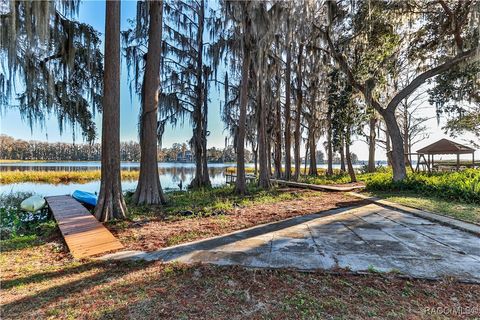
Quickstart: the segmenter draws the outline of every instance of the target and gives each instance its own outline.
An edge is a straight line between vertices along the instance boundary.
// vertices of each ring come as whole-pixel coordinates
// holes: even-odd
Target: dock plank
[[[72,255],[76,258],[83,258],[123,248],[123,246],[104,225],[97,220],[86,208],[70,196],[54,196],[45,198],[56,220],[67,245]]]

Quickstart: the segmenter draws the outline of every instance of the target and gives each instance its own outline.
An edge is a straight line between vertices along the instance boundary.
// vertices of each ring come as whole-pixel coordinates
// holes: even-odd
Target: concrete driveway
[[[127,252],[110,255],[104,258],[121,258],[172,261],[179,261],[187,263],[210,263],[222,265],[238,265],[250,267],[275,268],[292,268],[304,270],[347,268],[353,271],[373,270],[382,271],[395,271],[415,277],[428,278],[437,278],[445,276],[452,276],[461,280],[480,282],[480,237],[402,212],[373,204],[355,208],[342,208],[268,224],[222,236],[168,248],[153,252]]]

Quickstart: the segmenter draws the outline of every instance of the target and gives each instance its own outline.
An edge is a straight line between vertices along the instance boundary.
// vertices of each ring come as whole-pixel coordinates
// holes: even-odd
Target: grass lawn
[[[466,203],[455,201],[449,201],[433,197],[428,197],[424,195],[420,195],[410,192],[403,191],[391,192],[384,192],[376,191],[365,193],[367,194],[381,198],[393,202],[418,209],[422,209],[436,213],[471,222],[480,224],[480,205]]]
[[[101,262],[90,260],[74,261],[62,250],[61,238],[48,239],[44,244],[12,251],[3,252],[0,259],[1,275],[1,299],[2,319],[228,319],[363,319],[370,318],[393,319],[451,319],[457,317],[428,313],[433,307],[451,311],[458,306],[474,308],[480,304],[479,285],[457,283],[447,279],[440,281],[426,281],[402,279],[394,274],[382,274],[352,275],[340,270],[336,274],[320,272],[307,273],[285,270],[257,270],[238,267],[190,266],[179,264],[163,264],[159,262]]]

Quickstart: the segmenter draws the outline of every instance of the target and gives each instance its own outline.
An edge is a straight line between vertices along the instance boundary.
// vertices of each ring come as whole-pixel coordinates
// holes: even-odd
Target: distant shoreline
[[[0,159],[0,164],[19,163],[81,163],[96,162],[100,163],[102,161],[100,160],[16,160],[4,159]],[[194,164],[195,162],[172,161],[158,161],[158,163],[169,163],[190,164]],[[216,164],[236,164],[236,162],[209,162],[207,163]],[[121,161],[121,163],[140,163],[140,161]]]
[[[0,159],[0,164],[19,163],[76,163],[101,162],[101,160],[18,160],[4,159]],[[187,164],[194,164],[195,162],[171,161],[158,161],[158,163],[166,163]],[[217,164],[236,165],[236,162],[207,162],[210,164]],[[364,165],[368,163],[368,161],[361,160],[352,164],[356,165]],[[140,161],[121,161],[121,163],[140,163]],[[376,161],[376,163],[380,163],[382,165],[386,165],[387,162],[383,160]],[[317,163],[317,165],[325,165],[328,163],[324,162],[322,163]],[[254,162],[248,162],[246,164],[254,165]],[[339,165],[340,163],[334,162],[333,165]],[[302,167],[304,164],[302,162]],[[284,163],[281,164],[284,165]]]

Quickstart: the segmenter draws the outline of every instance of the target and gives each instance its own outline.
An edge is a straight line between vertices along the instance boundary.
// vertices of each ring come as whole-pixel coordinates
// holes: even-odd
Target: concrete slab
[[[369,270],[398,272],[415,277],[436,278],[447,276],[480,283],[480,237],[474,234],[446,226],[418,216],[374,204],[370,204],[362,207],[327,211],[320,214],[299,217],[255,227],[223,236],[185,244],[152,252],[122,252],[102,257],[106,259],[137,259],[171,261],[179,261],[187,263],[209,263],[221,265],[236,265],[260,268],[292,268],[304,270],[347,268],[353,271],[364,271]]]

